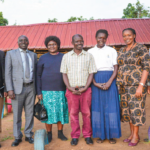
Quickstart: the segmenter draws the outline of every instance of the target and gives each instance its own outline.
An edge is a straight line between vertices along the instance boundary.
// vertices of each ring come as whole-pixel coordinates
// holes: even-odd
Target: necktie
[[[30,78],[30,72],[29,63],[29,59],[27,55],[27,52],[23,50],[23,52],[25,60],[25,78],[28,79]]]

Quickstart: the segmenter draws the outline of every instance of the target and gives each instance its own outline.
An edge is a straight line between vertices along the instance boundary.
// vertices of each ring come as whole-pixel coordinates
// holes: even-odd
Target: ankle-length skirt
[[[92,122],[93,138],[101,138],[102,140],[107,139],[116,138],[120,138],[121,136],[121,132],[120,113],[120,109],[119,96],[118,89],[116,84],[116,80],[115,78],[108,90],[103,90],[96,87],[92,84],[92,110],[91,108],[92,114]],[[98,71],[94,76],[95,81],[98,83],[105,83],[109,80],[113,73],[113,71]]]

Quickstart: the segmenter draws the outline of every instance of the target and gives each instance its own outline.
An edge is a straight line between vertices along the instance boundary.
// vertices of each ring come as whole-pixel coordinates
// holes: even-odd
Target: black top
[[[37,66],[37,93],[38,95],[42,94],[42,91],[62,91],[66,90],[66,87],[63,81],[62,73],[60,73],[61,60],[62,60],[63,55],[64,54],[60,53],[56,55],[52,55],[49,53],[45,53],[47,54],[42,55],[39,60]]]

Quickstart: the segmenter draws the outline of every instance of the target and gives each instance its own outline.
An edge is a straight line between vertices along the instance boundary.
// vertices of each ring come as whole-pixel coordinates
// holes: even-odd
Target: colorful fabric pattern
[[[51,124],[55,124],[60,121],[62,123],[60,124],[65,124],[69,123],[68,112],[68,105],[67,100],[65,96],[65,91],[42,91],[43,97],[43,104],[47,112],[48,116],[48,121],[41,121],[44,123]]]
[[[141,79],[142,74],[143,70],[145,70],[149,72],[149,68],[150,66],[149,62],[150,60],[149,53],[147,49],[144,45],[138,44],[134,47],[134,48],[128,51],[127,52],[125,47],[123,47],[121,48],[118,54],[118,64],[119,66],[117,78],[117,84],[120,85],[133,85],[138,86]],[[150,76],[147,78],[150,79]]]
[[[130,121],[133,125],[137,126],[141,126],[145,124],[146,119],[145,112],[145,103],[147,91],[147,87],[144,86],[143,89],[143,96],[140,98],[136,98],[135,96],[136,90],[138,86],[121,86],[120,88],[121,96],[121,100],[122,116],[122,121],[128,122]]]

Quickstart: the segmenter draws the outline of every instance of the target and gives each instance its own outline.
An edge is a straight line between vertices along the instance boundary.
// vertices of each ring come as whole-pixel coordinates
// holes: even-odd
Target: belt
[[[85,87],[86,86],[77,86],[76,85],[75,90],[78,90]]]
[[[31,83],[23,83],[23,86],[28,86],[32,84],[34,82],[29,82]]]

